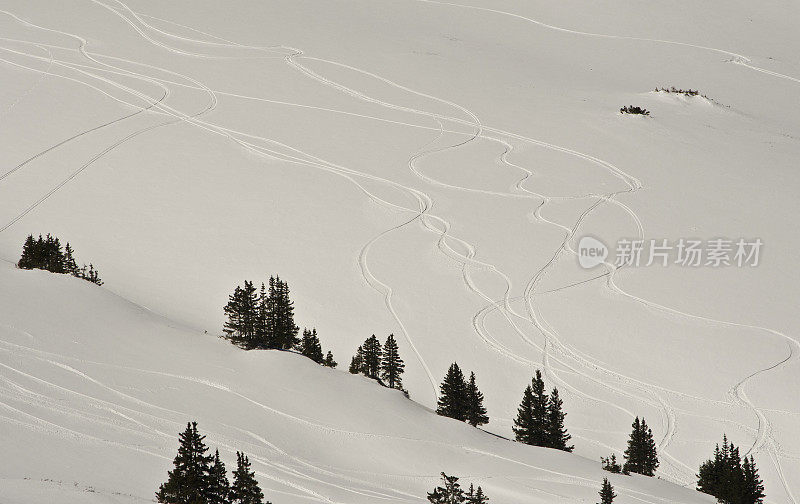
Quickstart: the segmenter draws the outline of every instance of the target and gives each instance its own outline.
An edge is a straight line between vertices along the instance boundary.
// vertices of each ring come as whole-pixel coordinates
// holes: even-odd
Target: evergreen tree
[[[613,486],[610,483],[605,477],[601,489],[599,493],[601,500],[599,504],[612,504],[615,497],[617,496],[614,492]]]
[[[260,349],[267,349],[272,347],[273,336],[270,331],[270,327],[268,323],[269,311],[269,298],[266,292],[266,286],[262,281],[257,299],[256,315],[254,333],[254,347]]]
[[[447,476],[443,471],[441,474],[443,485],[436,488],[431,492],[427,494],[428,501],[432,504],[465,504],[466,500],[464,493],[458,482],[458,478],[454,476]]]
[[[62,267],[65,273],[70,274],[74,276],[78,276],[79,269],[77,265],[76,261],[74,257],[74,251],[67,241],[65,248]]]
[[[533,404],[534,398],[532,388],[529,384],[524,391],[522,400],[518,409],[518,413],[512,429],[515,434],[516,441],[530,445],[534,444],[533,441]]]
[[[540,370],[537,370],[530,386],[525,389],[523,396],[513,428],[517,441],[534,446],[548,446],[549,402]]]
[[[247,349],[255,348],[256,344],[257,301],[256,290],[252,282],[244,281],[244,288],[237,286],[233,294],[229,296],[229,302],[224,308],[227,319],[224,325],[224,331],[228,339],[235,344]]]
[[[547,446],[553,448],[569,452],[573,452],[574,446],[568,444],[571,438],[564,425],[564,419],[566,415],[562,410],[563,401],[560,399],[557,388],[554,388],[549,398],[548,409],[547,434]]]
[[[762,504],[765,496],[763,482],[760,477],[754,460],[751,454],[748,460],[745,456],[743,466],[743,481],[742,504]]]
[[[301,354],[322,365],[324,358],[322,348],[315,328],[312,328],[312,330],[304,329],[302,338],[298,347]]]
[[[231,489],[231,504],[262,504],[264,496],[255,477],[255,473],[250,470],[251,466],[248,457],[243,453],[237,452],[237,469],[233,472],[234,480]]]
[[[361,374],[364,366],[364,354],[363,345],[360,345],[357,350],[357,354],[352,357],[349,369],[350,374]]]
[[[474,427],[483,425],[489,422],[489,418],[487,415],[487,411],[483,404],[484,396],[477,387],[475,373],[471,371],[469,380],[466,387],[467,409],[467,422]]]
[[[626,462],[623,467],[627,471],[648,476],[653,476],[659,464],[656,446],[651,429],[648,427],[644,418],[640,421],[637,416],[632,426],[632,431],[628,442],[628,446],[624,453]]]
[[[334,359],[332,352],[329,349],[323,362],[324,366],[332,368],[335,368],[338,364]]]
[[[209,480],[206,504],[229,504],[230,491],[230,487],[225,466],[219,456],[219,451],[216,450],[211,462],[209,473]]]
[[[88,272],[86,272],[80,277],[86,280],[96,284],[97,285],[103,285],[103,281],[100,279],[98,270],[94,269],[93,264],[90,263]],[[85,265],[84,270],[85,272]]]
[[[17,264],[20,269],[32,269],[37,267],[35,253],[36,255],[36,243],[32,235],[28,235],[24,244],[21,257]]]
[[[294,307],[292,302],[289,297],[289,289],[288,284],[276,276],[274,279],[270,277],[270,295],[271,301],[269,307],[272,313],[270,318],[273,324],[272,328],[274,337],[274,347],[285,350],[293,348],[299,342],[297,335],[299,328],[294,321]]]
[[[374,379],[379,379],[380,375],[382,348],[379,341],[374,334],[366,340],[362,346],[363,350],[362,371],[365,376]]]
[[[467,386],[462,372],[457,363],[453,363],[450,367],[440,387],[440,396],[438,400],[437,414],[463,421],[467,420],[468,407],[467,400]]]
[[[179,437],[180,441],[178,452],[174,460],[174,469],[168,472],[168,480],[160,486],[156,496],[158,503],[179,504],[205,504],[209,493],[209,477],[212,458],[205,454],[208,449],[204,443],[205,436],[199,435],[196,422],[191,422]]]
[[[402,375],[404,371],[404,363],[399,354],[398,346],[394,338],[393,334],[390,334],[387,339],[383,348],[382,358],[380,366],[380,374],[382,379],[387,386],[391,388],[402,389]]]

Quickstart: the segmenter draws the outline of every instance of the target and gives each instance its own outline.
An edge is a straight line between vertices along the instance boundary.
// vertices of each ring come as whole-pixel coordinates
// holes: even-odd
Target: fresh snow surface
[[[0,503],[149,501],[166,474],[182,427],[193,418],[231,466],[235,449],[246,451],[274,504],[310,502],[422,502],[442,470],[484,486],[494,503],[596,502],[600,481],[599,457],[623,451],[634,415],[645,416],[656,436],[661,462],[657,479],[612,477],[621,503],[712,502],[692,490],[698,465],[725,433],[759,464],[770,504],[800,501],[800,331],[796,225],[800,139],[800,4],[794,1],[759,2],[428,0],[303,1],[117,0],[0,0],[0,440]],[[227,294],[245,279],[264,281],[275,272],[290,283],[300,326],[315,327],[344,370],[327,370],[293,354],[240,351],[219,339]],[[584,234],[613,245],[618,239],[760,238],[765,244],[757,268],[660,267],[580,269],[574,253]],[[537,367],[562,395],[576,454],[525,447],[507,441],[522,392]],[[106,286],[12,268],[26,235],[50,232],[72,243],[80,260],[98,265]],[[452,361],[476,373],[492,419],[483,432],[432,415],[437,386]],[[365,337],[393,332],[398,339],[412,401],[345,372],[349,358]],[[653,92],[668,86],[697,89],[710,99]],[[620,115],[623,104],[646,107],[650,117]]]

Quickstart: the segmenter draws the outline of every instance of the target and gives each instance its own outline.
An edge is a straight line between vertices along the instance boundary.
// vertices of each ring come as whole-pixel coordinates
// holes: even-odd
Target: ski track
[[[553,291],[536,292],[537,285],[564,252],[575,253],[568,243],[587,217],[602,204],[616,204],[631,216],[643,237],[642,223],[631,209],[615,199],[619,194],[635,192],[642,187],[641,182],[611,164],[589,155],[509,132],[484,126],[474,113],[455,103],[416,91],[369,72],[337,62],[306,56],[299,50],[282,46],[258,47],[237,44],[183,25],[134,12],[119,0],[114,1],[123,12],[97,0],[91,0],[122,19],[148,42],[182,56],[213,59],[235,57],[189,52],[159,41],[145,33],[150,30],[172,39],[193,44],[271,52],[307,77],[354,97],[386,108],[423,116],[436,121],[438,128],[395,122],[408,126],[436,130],[439,136],[408,159],[409,169],[425,183],[454,190],[474,192],[501,197],[541,199],[533,214],[537,220],[565,230],[565,238],[550,260],[534,274],[525,288],[526,317],[511,310],[511,280],[491,264],[477,260],[474,246],[449,234],[450,223],[429,212],[433,203],[431,197],[419,190],[337,165],[272,140],[214,125],[198,118],[216,106],[216,93],[190,77],[163,69],[111,56],[107,58],[169,73],[194,84],[176,83],[171,84],[207,91],[212,103],[199,113],[188,115],[161,103],[170,95],[164,81],[102,62],[86,51],[86,41],[79,36],[33,25],[6,11],[0,11],[29,26],[79,39],[81,55],[106,69],[92,67],[94,71],[110,72],[135,78],[164,88],[164,95],[134,113],[77,134],[43,151],[0,176],[0,181],[34,160],[72,140],[147,110],[171,116],[175,119],[135,131],[99,153],[3,227],[0,232],[14,224],[95,161],[126,141],[157,127],[184,122],[227,137],[248,150],[271,158],[318,168],[335,173],[351,181],[374,202],[402,212],[410,212],[415,216],[381,233],[364,245],[357,259],[365,281],[384,296],[386,305],[427,374],[436,393],[436,384],[431,372],[391,303],[392,289],[370,272],[367,259],[370,247],[384,236],[417,221],[428,230],[438,235],[437,247],[444,255],[462,264],[462,276],[468,289],[490,303],[473,317],[473,327],[487,345],[511,359],[526,365],[534,364],[530,359],[514,354],[485,329],[484,320],[494,310],[499,310],[524,340],[542,354],[542,365],[546,373],[578,395],[585,395],[559,378],[548,362],[550,347],[561,356],[555,359],[577,375],[607,387],[611,392],[637,399],[649,405],[659,404],[664,413],[664,435],[658,446],[663,452],[676,433],[675,409],[657,391],[665,389],[615,373],[564,345],[532,301],[535,295]],[[572,199],[597,197],[597,201],[587,208],[571,228],[542,217],[541,210],[554,199],[525,189],[524,184],[532,175],[532,171],[507,161],[513,147],[503,136],[578,157],[606,169],[628,186],[627,190],[607,194],[566,197]],[[425,156],[454,149],[478,139],[502,145],[501,163],[526,173],[514,186],[520,193],[507,193],[445,184],[423,174],[415,165]],[[732,387],[730,394],[734,400],[752,410],[758,421],[757,436],[747,454],[767,448],[792,502],[796,502],[783,477],[780,460],[766,415],[751,402],[744,389],[747,382],[761,374],[778,368],[796,357],[797,341],[782,333],[763,327],[718,320],[678,311],[629,294],[617,286],[614,278],[618,269],[606,263],[607,273],[561,288],[567,288],[604,277],[610,290],[650,307],[680,317],[766,332],[786,339],[789,345],[789,355],[778,363],[750,374]],[[299,63],[299,59],[323,62],[367,75],[396,88],[453,107],[470,119],[451,117],[397,105],[375,99],[326,78]],[[799,82],[795,78],[750,65],[750,60],[742,55],[718,49],[679,42],[579,32],[549,25],[520,15],[492,9],[428,0],[415,1],[485,11],[517,18],[559,31],[586,36],[672,44],[723,53],[732,57],[730,61],[762,73]],[[54,59],[45,44],[35,44],[49,53],[48,67],[44,71],[5,60],[9,64],[43,73],[39,82],[49,75],[79,82],[125,104],[134,106],[76,78],[53,74],[50,69],[54,64],[64,66],[144,100],[149,96],[100,75]],[[417,200],[419,209],[407,208],[376,197],[356,181],[355,176],[377,181],[407,192]],[[470,279],[470,267],[491,270],[502,277],[507,287],[502,301],[492,300]],[[183,37],[155,28],[144,21],[144,17],[175,25],[217,40],[213,42]],[[626,385],[650,395],[652,399],[634,396],[568,364],[567,359],[586,369],[624,381]],[[537,345],[512,320],[514,316],[533,324],[545,338],[544,345]],[[469,136],[466,140],[439,148],[426,148],[441,139],[445,133]],[[474,128],[474,134],[444,129],[443,122]],[[467,250],[464,254],[452,248],[448,239]],[[243,140],[241,136],[268,144],[273,148]],[[670,458],[672,462],[692,471],[688,466]],[[369,117],[374,120],[396,122],[377,117]],[[486,132],[501,136],[491,138]],[[345,111],[329,111],[350,114]]]

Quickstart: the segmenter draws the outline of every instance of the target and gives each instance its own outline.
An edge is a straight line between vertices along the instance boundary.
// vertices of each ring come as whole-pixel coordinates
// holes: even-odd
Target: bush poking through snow
[[[643,108],[636,106],[631,105],[620,108],[620,114],[633,114],[649,116],[650,112]]]
[[[699,96],[708,99],[707,95],[701,95],[698,90],[694,90],[690,89],[687,90],[678,88],[672,86],[669,88],[662,87],[660,88],[656,87],[654,92],[663,92],[677,94],[681,94],[687,96]]]

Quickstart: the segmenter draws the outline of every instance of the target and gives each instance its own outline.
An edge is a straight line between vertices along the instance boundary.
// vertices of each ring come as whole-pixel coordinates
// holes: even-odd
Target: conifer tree
[[[743,464],[743,481],[742,504],[762,504],[765,496],[763,482],[760,477],[754,460],[751,454],[750,458],[745,457]]]
[[[374,379],[380,379],[381,356],[382,354],[381,344],[374,334],[366,340],[362,346],[363,350],[362,371],[365,376]]]
[[[574,446],[568,444],[571,438],[564,425],[565,414],[562,409],[563,403],[559,396],[557,388],[554,388],[549,398],[548,409],[547,434],[547,446],[553,448],[569,452],[573,452]]]
[[[32,235],[28,235],[24,244],[21,257],[17,264],[20,269],[32,269],[36,267],[36,260],[35,256],[36,250],[36,243]]]
[[[62,267],[64,272],[72,275],[73,276],[78,276],[79,269],[76,261],[74,257],[74,251],[71,246],[69,242],[67,242],[65,247]]]
[[[256,344],[257,301],[256,290],[252,282],[244,281],[244,288],[237,286],[233,294],[229,296],[229,302],[224,308],[227,319],[224,325],[224,331],[228,339],[233,343],[248,349],[255,348]]]
[[[614,492],[613,486],[610,483],[605,477],[601,489],[599,493],[601,500],[599,504],[612,504],[615,497],[617,496]]]
[[[517,441],[536,446],[548,446],[549,400],[544,385],[540,370],[537,370],[531,384],[524,392],[522,401],[518,410],[518,414],[513,427]]]
[[[387,386],[391,388],[402,389],[402,375],[404,371],[404,363],[399,354],[398,346],[394,338],[393,334],[390,334],[387,339],[384,345],[380,367],[380,374],[382,379]]]
[[[349,369],[350,374],[361,374],[364,366],[364,354],[363,345],[360,345],[357,350],[357,354],[352,357]]]
[[[624,470],[648,476],[653,476],[659,464],[656,446],[651,429],[648,427],[644,418],[640,421],[637,416],[632,426],[632,431],[628,442],[628,446],[624,453],[625,459]]]
[[[466,387],[467,407],[467,422],[474,427],[483,425],[489,422],[489,418],[487,415],[487,410],[483,404],[484,396],[477,387],[475,373],[471,371],[469,380]]]
[[[335,368],[338,364],[334,359],[332,352],[329,349],[323,362],[324,366],[332,368]]]
[[[601,457],[602,469],[614,473],[623,473],[622,467],[620,465],[617,461],[615,454],[611,454],[609,458]]]
[[[180,445],[173,463],[174,469],[168,472],[168,480],[160,486],[156,496],[158,503],[179,504],[194,504],[206,502],[209,490],[209,474],[212,457],[206,455],[207,448],[204,443],[205,436],[199,435],[196,422],[187,423],[187,429],[179,435]]]
[[[219,455],[219,451],[217,449],[211,461],[209,472],[209,478],[208,489],[206,497],[206,504],[229,504],[230,490],[230,485],[227,476],[226,468]]]
[[[512,429],[515,434],[516,441],[530,445],[534,445],[533,424],[534,426],[533,415],[533,406],[534,398],[532,388],[529,384],[524,391],[522,400],[518,409],[518,413],[513,425]]]
[[[270,278],[269,296],[270,298],[269,308],[272,312],[269,318],[272,323],[272,332],[274,340],[273,344],[275,348],[286,350],[293,348],[298,342],[297,334],[300,328],[294,323],[294,306],[289,297],[289,285],[276,276],[274,279]]]
[[[467,404],[467,386],[462,372],[457,363],[453,363],[450,367],[440,387],[440,396],[438,400],[437,410],[437,414],[463,421],[467,420],[468,405]]]
[[[431,492],[427,494],[428,501],[432,504],[465,504],[465,498],[464,493],[458,482],[458,478],[454,476],[447,476],[443,471],[441,474],[443,486],[440,486],[436,488]]]
[[[312,330],[304,329],[302,338],[298,346],[298,350],[301,354],[322,365],[324,358],[322,348],[315,328],[312,328]]]
[[[233,472],[234,480],[231,489],[231,504],[263,504],[264,495],[255,477],[255,473],[250,470],[251,466],[248,457],[243,453],[237,452],[237,469]]]

